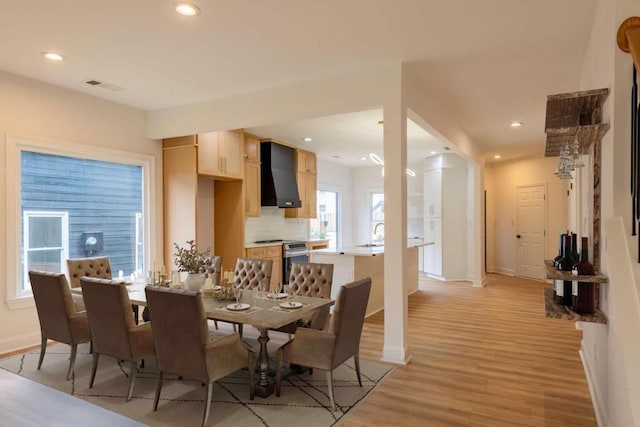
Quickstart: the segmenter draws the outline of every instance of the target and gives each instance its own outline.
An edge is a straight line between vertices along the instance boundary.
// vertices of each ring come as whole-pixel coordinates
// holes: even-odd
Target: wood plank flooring
[[[409,341],[412,360],[407,366],[399,366],[346,419],[344,426],[395,425],[418,426],[597,426],[582,363],[578,354],[582,334],[571,321],[545,318],[542,288],[549,286],[545,283],[492,274],[487,276],[487,287],[473,289],[468,283],[456,282],[446,283],[420,278],[420,290],[409,298]],[[361,343],[361,358],[379,362],[383,343],[383,313],[379,313],[366,320]]]

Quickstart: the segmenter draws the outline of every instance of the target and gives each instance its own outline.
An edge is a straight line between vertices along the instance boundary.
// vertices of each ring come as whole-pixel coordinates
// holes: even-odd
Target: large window
[[[317,218],[310,219],[310,238],[315,239],[329,239],[329,247],[334,248],[338,247],[338,193],[329,191],[317,191]]]
[[[149,251],[148,197],[150,168],[152,164],[152,157],[66,144],[50,148],[53,144],[7,137],[7,161],[17,163],[7,169],[7,182],[18,178],[19,185],[7,190],[7,217],[10,222],[14,216],[17,230],[8,232],[8,247],[7,297],[11,307],[12,299],[31,295],[31,290],[28,275],[28,270],[40,270],[67,273],[66,259],[93,256],[109,256],[113,272],[121,270],[126,274],[143,271]]]

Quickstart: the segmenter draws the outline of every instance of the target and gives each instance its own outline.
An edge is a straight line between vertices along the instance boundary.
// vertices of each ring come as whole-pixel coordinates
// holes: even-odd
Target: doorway
[[[539,185],[517,186],[516,249],[516,276],[540,280],[545,280],[545,269],[544,265],[546,241],[546,184],[537,184]]]

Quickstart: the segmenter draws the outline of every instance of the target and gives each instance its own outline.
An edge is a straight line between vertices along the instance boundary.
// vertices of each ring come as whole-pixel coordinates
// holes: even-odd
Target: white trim
[[[27,308],[35,306],[35,302],[32,294],[27,296],[23,296],[7,299],[6,302],[10,310],[13,310]]]
[[[15,307],[20,309],[25,303],[18,296],[18,275],[21,270],[19,257],[21,221],[20,208],[20,178],[21,174],[20,163],[20,151],[30,151],[56,155],[138,166],[142,168],[143,187],[142,192],[142,206],[144,219],[145,263],[145,271],[149,266],[149,260],[155,259],[156,235],[150,231],[156,229],[156,215],[154,210],[156,185],[155,158],[151,155],[80,144],[57,140],[6,134],[6,162],[5,175],[7,183],[12,182],[16,185],[7,185],[6,192],[6,227],[7,231],[6,242],[6,301],[9,308]]]
[[[579,353],[584,369],[590,393],[597,424],[600,427],[609,427],[608,418],[606,410],[606,405],[599,387],[592,367],[589,362],[590,358],[585,356],[588,352],[585,347],[583,338],[579,352]]]
[[[382,353],[381,361],[396,364],[407,365],[413,357],[409,353],[408,349],[400,347],[388,346],[384,345]]]

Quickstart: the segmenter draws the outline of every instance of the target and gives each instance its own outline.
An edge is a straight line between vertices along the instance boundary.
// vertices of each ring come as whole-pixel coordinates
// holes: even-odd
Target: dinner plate
[[[235,303],[231,303],[233,304],[229,304],[225,307],[229,310],[236,311],[243,311],[248,309],[252,306],[250,304],[246,303],[241,303],[237,304]]]
[[[267,297],[271,299],[282,299],[287,297],[287,294],[285,293],[271,293],[267,294]]]
[[[222,287],[219,285],[213,285],[212,288],[214,290],[220,290]]]
[[[302,303],[296,301],[292,301],[290,302],[284,302],[279,305],[281,308],[290,309],[294,309],[302,307]]]

